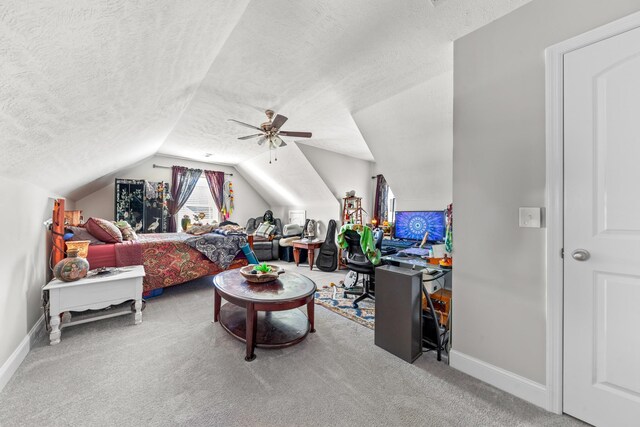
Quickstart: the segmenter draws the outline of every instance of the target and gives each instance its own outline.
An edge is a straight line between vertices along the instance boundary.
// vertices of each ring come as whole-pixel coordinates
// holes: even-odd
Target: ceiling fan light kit
[[[259,131],[260,133],[239,137],[238,140],[246,140],[259,137],[257,142],[259,146],[261,146],[268,141],[269,151],[274,150],[280,147],[284,147],[287,145],[279,136],[285,136],[303,138],[310,138],[313,134],[309,132],[282,131],[281,128],[288,119],[287,117],[277,114],[271,109],[265,111],[268,120],[260,125],[260,127],[255,126],[233,119],[228,119],[240,125]],[[277,152],[276,154],[275,161],[277,161]],[[270,156],[270,164],[271,162],[271,154]]]

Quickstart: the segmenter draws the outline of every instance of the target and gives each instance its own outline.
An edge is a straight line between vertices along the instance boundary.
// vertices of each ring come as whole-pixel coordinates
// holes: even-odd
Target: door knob
[[[575,260],[580,261],[585,261],[589,259],[590,258],[590,254],[587,250],[583,249],[578,249],[572,252],[572,256]]]

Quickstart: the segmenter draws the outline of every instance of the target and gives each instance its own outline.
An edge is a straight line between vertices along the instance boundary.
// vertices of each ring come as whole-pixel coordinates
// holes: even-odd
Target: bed
[[[118,243],[89,246],[87,259],[91,269],[103,267],[121,267],[133,265],[143,265],[146,273],[143,284],[145,294],[157,289],[179,284],[202,277],[216,274],[226,270],[242,267],[249,264],[240,248],[247,243],[247,236],[243,234],[224,235],[213,233],[197,236],[184,233],[161,233],[159,234],[139,234],[137,240]],[[58,227],[58,234],[54,233],[54,247],[63,248],[62,227]],[[56,223],[56,218],[60,218],[60,212],[64,213],[64,201],[54,207],[54,227]]]
[[[238,268],[249,264],[239,248],[246,243],[246,236],[224,236],[220,235],[206,236],[194,236],[184,233],[163,233],[161,234],[140,234],[137,241],[127,241],[120,243],[89,246],[87,259],[92,269],[103,267],[121,267],[133,265],[143,265],[146,273],[143,283],[144,293],[149,292],[155,289],[176,285],[204,276],[213,275],[228,269]],[[219,240],[218,244],[227,248],[227,253],[236,248],[233,255],[220,255],[220,250],[213,250],[212,257],[217,261],[213,261],[202,252],[188,243],[197,239],[212,239]]]

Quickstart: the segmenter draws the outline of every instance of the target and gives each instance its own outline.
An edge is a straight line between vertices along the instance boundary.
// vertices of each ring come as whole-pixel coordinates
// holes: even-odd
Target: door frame
[[[573,51],[632,30],[640,27],[640,11],[628,16],[552,46],[545,50],[546,74],[546,201],[546,261],[547,267],[546,278],[547,282],[546,303],[547,318],[546,327],[546,381],[548,396],[548,410],[560,414],[563,410],[563,354],[564,260],[562,254],[564,246],[564,150],[564,116],[563,112],[564,100],[564,55]]]

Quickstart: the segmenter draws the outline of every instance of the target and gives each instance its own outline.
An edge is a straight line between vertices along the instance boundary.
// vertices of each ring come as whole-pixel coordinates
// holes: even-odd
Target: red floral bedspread
[[[184,240],[192,236],[184,233],[140,234],[140,240],[116,244],[116,266],[144,265],[146,275],[143,281],[143,287],[145,292],[158,288],[162,288],[186,282],[200,277],[217,274],[225,269],[209,260],[205,255],[185,244]],[[232,262],[228,269],[239,268],[248,264],[247,260],[243,257],[239,257]]]

